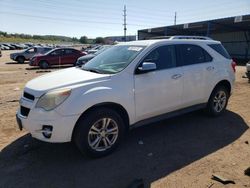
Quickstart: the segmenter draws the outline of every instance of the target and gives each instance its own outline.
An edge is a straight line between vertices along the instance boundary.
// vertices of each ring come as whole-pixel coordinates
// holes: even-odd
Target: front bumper
[[[22,101],[21,104],[23,106],[30,109],[30,110],[27,116],[22,115],[21,110],[21,106],[18,110],[16,116],[19,127],[21,129],[23,128],[30,132],[32,136],[33,137],[42,141],[49,142],[59,143],[63,142],[67,142],[71,141],[72,133],[75,125],[79,117],[79,115],[64,116],[58,113],[54,110],[50,111],[46,111],[42,109],[36,108],[34,106],[31,101],[21,98]],[[53,128],[51,133],[51,137],[49,138],[45,137],[43,133],[43,127],[46,126],[50,126]]]
[[[35,61],[31,59],[29,62],[30,67],[31,66],[35,66]]]
[[[10,60],[11,59],[14,61],[16,61],[16,56],[10,56]]]

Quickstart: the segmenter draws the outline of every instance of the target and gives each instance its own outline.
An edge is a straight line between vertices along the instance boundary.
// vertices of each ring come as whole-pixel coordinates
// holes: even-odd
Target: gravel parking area
[[[250,187],[250,176],[244,175],[244,170],[250,167],[250,85],[247,79],[241,77],[245,74],[245,67],[237,66],[237,79],[233,94],[230,99],[226,113],[222,117],[214,118],[208,117],[199,111],[132,130],[123,144],[116,152],[106,157],[98,159],[84,159],[72,143],[60,144],[53,144],[45,143],[35,140],[25,131],[19,131],[16,124],[15,113],[18,107],[18,101],[26,82],[31,79],[47,73],[35,68],[30,68],[28,64],[18,64],[9,59],[9,54],[14,51],[2,51],[3,55],[0,59],[0,156],[0,187],[56,187],[61,188],[65,187],[122,188],[133,187],[128,185],[143,182],[145,187],[162,188],[183,188],[210,187],[214,188],[223,187]],[[225,185],[210,178],[215,174],[234,181],[236,183]],[[54,67],[48,71],[54,71],[59,69]]]

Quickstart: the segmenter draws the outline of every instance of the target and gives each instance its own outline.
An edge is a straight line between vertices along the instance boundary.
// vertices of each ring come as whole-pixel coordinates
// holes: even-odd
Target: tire
[[[217,86],[213,91],[211,95],[207,104],[206,111],[208,115],[214,116],[218,116],[222,114],[225,110],[227,106],[229,98],[229,93],[228,89],[224,86]]]
[[[49,63],[46,61],[40,61],[39,66],[41,69],[45,69],[49,68]]]
[[[95,158],[105,156],[113,152],[118,146],[123,139],[125,134],[125,125],[121,117],[117,112],[113,110],[108,108],[100,107],[100,108],[92,111],[80,117],[76,125],[76,129],[74,131],[73,140],[80,151],[84,155]]]
[[[25,58],[22,56],[18,56],[16,59],[18,63],[23,64],[25,62]]]

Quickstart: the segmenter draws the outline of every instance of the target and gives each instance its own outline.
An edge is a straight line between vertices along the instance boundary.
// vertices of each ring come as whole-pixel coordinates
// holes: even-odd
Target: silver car
[[[11,59],[18,62],[19,63],[23,63],[27,60],[29,60],[35,55],[39,54],[43,54],[51,50],[53,48],[49,47],[31,47],[33,48],[29,48],[23,51],[15,53],[11,53],[10,55],[10,59]]]

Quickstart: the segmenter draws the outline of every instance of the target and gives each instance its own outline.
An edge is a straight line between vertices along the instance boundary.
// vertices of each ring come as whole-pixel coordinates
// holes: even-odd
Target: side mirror
[[[157,68],[155,63],[151,62],[143,62],[141,66],[137,68],[137,72],[138,74],[143,73],[149,72],[155,70],[157,69],[155,68]]]

